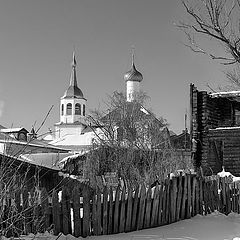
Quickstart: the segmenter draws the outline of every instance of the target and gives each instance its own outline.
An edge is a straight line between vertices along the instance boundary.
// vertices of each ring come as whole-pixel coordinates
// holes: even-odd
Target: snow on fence
[[[17,207],[22,213],[24,217],[23,221],[17,223],[18,229],[22,229],[25,234],[38,231],[43,231],[47,229],[51,226],[56,236],[61,232],[65,234],[72,234],[77,237],[81,236],[84,237],[91,235],[102,235],[132,231],[169,224],[177,221],[193,217],[197,214],[207,214],[217,210],[228,215],[231,211],[240,213],[240,186],[236,183],[229,183],[227,178],[221,178],[217,177],[208,179],[199,178],[194,175],[187,174],[183,176],[174,177],[171,179],[167,179],[161,184],[153,188],[147,188],[143,185],[139,186],[135,189],[128,188],[128,189],[118,187],[116,191],[106,188],[101,192],[95,192],[88,187],[83,185],[77,185],[71,189],[63,186],[61,194],[55,190],[49,196],[44,188],[41,194],[40,204],[31,206],[31,195],[24,194],[16,196],[15,200],[9,202],[15,202]],[[1,225],[2,230],[5,227]]]

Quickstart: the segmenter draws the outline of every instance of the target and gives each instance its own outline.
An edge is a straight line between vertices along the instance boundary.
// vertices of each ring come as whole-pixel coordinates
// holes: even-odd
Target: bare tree
[[[96,134],[96,141],[93,145],[94,151],[89,155],[89,159],[95,163],[89,165],[98,167],[100,171],[93,171],[97,174],[102,175],[106,172],[111,171],[116,171],[120,177],[124,178],[131,184],[142,182],[151,183],[155,180],[157,175],[161,178],[167,177],[165,176],[179,167],[178,162],[174,154],[174,149],[171,147],[167,123],[163,118],[157,118],[150,110],[145,107],[145,102],[148,97],[143,93],[138,94],[133,102],[127,102],[124,93],[114,92],[107,103],[107,110],[103,112],[99,111],[94,111],[90,118],[91,126]],[[97,127],[102,129],[102,135],[97,131]]]
[[[226,65],[231,65],[236,68],[240,62],[240,0],[182,0],[182,4],[189,17],[189,21],[182,21],[177,24],[178,28],[182,30],[186,34],[187,42],[185,45],[193,51],[197,53],[208,55],[211,59],[220,61],[221,64]],[[206,38],[214,41],[222,47],[225,52],[221,55],[216,54],[216,52],[207,50],[206,48],[202,47],[200,43],[203,38]],[[230,72],[227,73],[227,77],[235,84],[239,87],[240,86],[239,77],[239,69],[237,68]]]

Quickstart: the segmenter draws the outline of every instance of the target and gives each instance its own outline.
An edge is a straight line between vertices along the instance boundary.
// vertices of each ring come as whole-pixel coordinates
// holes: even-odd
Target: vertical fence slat
[[[48,227],[50,227],[50,212],[48,200],[48,194],[46,188],[43,188],[41,192],[41,203],[42,207],[43,217],[41,225],[43,226],[43,231],[45,232]]]
[[[140,196],[139,207],[139,211],[137,225],[137,229],[139,230],[143,229],[143,224],[145,209],[146,192],[146,188],[144,184],[142,186],[141,184]]]
[[[169,212],[170,208],[170,180],[168,177],[165,181],[166,189],[166,201],[165,199],[166,205],[165,204],[166,208],[165,215],[165,220],[164,224],[166,224],[170,222],[170,210]]]
[[[120,186],[118,186],[116,191],[115,198],[114,214],[114,223],[113,227],[114,229],[114,233],[118,233],[119,227],[119,204],[120,190]]]
[[[145,213],[144,222],[144,228],[148,228],[150,227],[151,217],[152,212],[151,211],[152,200],[151,195],[152,197],[152,191],[151,187],[149,187],[147,192],[146,203]]]
[[[77,237],[81,236],[82,232],[81,226],[80,211],[80,190],[78,186],[75,186],[72,193],[73,205],[73,209],[74,231],[74,236]]]
[[[87,186],[83,188],[83,229],[82,236],[85,237],[90,235],[90,205],[89,190]]]
[[[96,229],[97,235],[101,235],[102,233],[102,209],[101,198],[101,194],[100,190],[98,190],[97,195],[97,208],[96,210],[97,216],[96,220],[97,218],[97,231]]]
[[[203,215],[203,180],[201,177],[199,180],[199,196],[200,210],[200,214]]]
[[[53,218],[54,230],[54,235],[58,235],[62,229],[61,230],[60,219],[60,207],[58,197],[58,193],[54,188],[52,196],[52,206],[53,204],[52,209]]]
[[[157,224],[158,214],[159,198],[159,185],[157,184],[154,190],[153,200],[152,211],[150,225],[151,227],[155,227]]]
[[[176,214],[176,221],[179,221],[180,218],[181,208],[182,195],[183,191],[182,179],[182,175],[181,173],[178,179],[177,195],[177,199]]]
[[[185,219],[186,213],[186,208],[187,192],[187,175],[185,175],[183,179],[183,185],[184,183],[183,188],[183,193],[182,200],[181,215],[181,220]]]
[[[93,227],[92,232],[93,235],[97,235],[98,234],[97,229],[97,196],[95,191],[94,191],[92,203],[92,229]]]
[[[159,187],[159,195],[158,199],[159,201],[158,206],[158,210],[157,223],[155,223],[159,226],[161,226],[163,224],[164,220],[165,204],[165,194],[164,190],[165,188],[163,184],[163,182]]]
[[[200,209],[199,198],[199,178],[196,178],[196,193],[195,191],[196,195],[195,197],[196,201],[196,214],[199,214],[200,212],[199,207]]]
[[[131,187],[129,187],[128,190],[127,205],[126,217],[126,221],[125,232],[127,232],[131,231],[131,226],[132,216],[133,200],[132,194],[133,196],[133,191]]]
[[[69,191],[67,187],[64,187],[62,191],[62,206],[63,222],[63,234],[65,234],[66,235],[71,233],[70,227],[71,227],[70,209],[70,202],[69,195]]]
[[[196,215],[196,198],[195,200],[196,194],[196,177],[194,174],[192,181],[192,205],[191,209],[192,209],[191,215],[192,217]]]
[[[120,211],[120,218],[119,229],[119,233],[120,233],[124,232],[125,228],[125,204],[126,190],[125,185],[122,190],[121,196]]]
[[[109,193],[109,210],[108,225],[108,234],[109,234],[113,233],[113,212],[114,214],[113,209],[113,193],[112,188],[110,188]]]
[[[132,219],[131,226],[131,231],[132,231],[136,230],[137,226],[137,221],[138,211],[138,207],[139,197],[138,199],[139,191],[140,191],[139,184],[135,190],[134,196],[133,207]]]
[[[102,225],[103,229],[103,235],[106,235],[108,232],[108,192],[107,187],[104,187],[103,194],[103,227]]]
[[[191,175],[188,174],[186,175],[187,179],[187,218],[190,218],[191,216],[191,194],[192,190],[191,192],[192,187],[191,180]]]
[[[176,208],[177,192],[177,179],[178,178],[174,177],[172,179],[171,195],[171,222],[175,222],[176,220]]]

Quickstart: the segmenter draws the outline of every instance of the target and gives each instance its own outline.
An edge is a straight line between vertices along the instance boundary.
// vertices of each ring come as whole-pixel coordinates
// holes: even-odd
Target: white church
[[[71,67],[72,67],[71,71],[70,84],[69,86],[60,100],[60,122],[55,124],[55,129],[54,134],[50,137],[53,139],[49,143],[53,145],[66,148],[71,150],[80,151],[88,148],[96,138],[96,134],[103,134],[101,128],[96,128],[93,132],[92,128],[87,125],[86,117],[87,113],[87,100],[84,96],[82,90],[78,87],[77,78],[77,74],[76,70],[77,66],[75,54],[74,52]],[[132,60],[131,69],[124,75],[124,79],[126,83],[126,97],[128,102],[134,101],[134,97],[140,90],[140,84],[143,79],[142,74],[136,69],[134,61],[134,54],[132,54]],[[47,136],[46,140],[51,136]]]

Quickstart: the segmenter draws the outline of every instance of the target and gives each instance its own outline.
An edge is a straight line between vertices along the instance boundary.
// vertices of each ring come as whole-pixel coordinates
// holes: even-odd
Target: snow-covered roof
[[[1,132],[6,133],[14,133],[19,132],[25,130],[23,131],[29,132],[24,128],[2,128],[4,129],[0,129]]]
[[[72,155],[72,153],[38,153],[34,154],[32,153],[30,154],[21,154],[19,157],[20,160],[30,163],[34,165],[45,167],[56,170],[61,170],[61,166],[59,165],[60,161],[65,158]]]
[[[219,97],[223,97],[227,98],[228,97],[240,97],[240,91],[226,91],[224,92],[220,92],[210,93],[209,95],[214,98]]]

